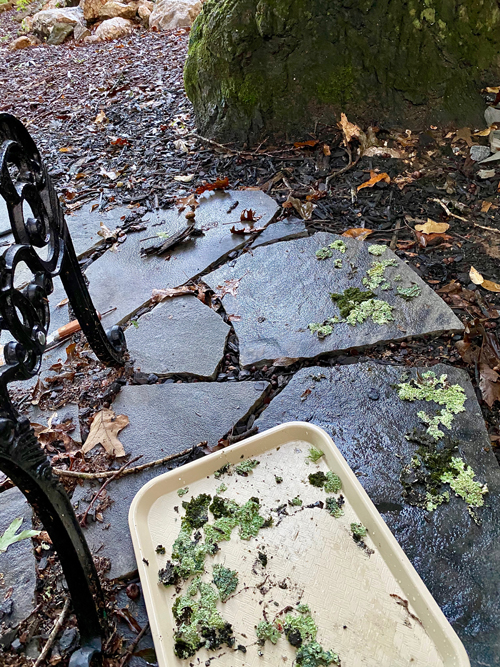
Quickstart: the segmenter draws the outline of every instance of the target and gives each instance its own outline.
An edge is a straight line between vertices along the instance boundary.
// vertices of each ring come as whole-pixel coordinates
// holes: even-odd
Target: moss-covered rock
[[[287,134],[297,138],[312,130],[317,122],[335,123],[341,110],[357,122],[398,121],[416,127],[430,121],[474,122],[479,120],[482,105],[478,90],[498,66],[500,49],[500,11],[496,0],[400,0],[394,3],[387,0],[207,0],[192,29],[185,75],[186,92],[194,105],[198,129],[205,134],[222,140],[255,141],[265,135]]]

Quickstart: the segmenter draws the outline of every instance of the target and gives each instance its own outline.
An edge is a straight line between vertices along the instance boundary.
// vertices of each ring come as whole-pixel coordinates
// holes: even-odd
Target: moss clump
[[[289,501],[289,504],[292,506],[302,506],[303,503],[300,497],[298,496],[295,497]]]
[[[486,484],[482,485],[478,482],[474,480],[475,474],[472,468],[464,463],[462,458],[453,457],[451,461],[450,470],[446,471],[441,477],[442,483],[448,483],[456,495],[464,499],[468,506],[474,508],[480,507],[484,505],[484,495],[488,492],[488,488]]]
[[[295,616],[291,614],[286,615],[283,623],[285,635],[289,642],[293,646],[297,647],[307,642],[313,641],[316,639],[317,631],[317,627],[312,617],[309,613],[301,613],[301,616]]]
[[[325,504],[327,511],[335,518],[339,518],[344,515],[344,511],[342,510],[342,506],[340,502],[336,499],[332,497],[326,499]]]
[[[183,501],[182,506],[185,510],[185,515],[182,519],[181,524],[184,529],[196,529],[201,528],[204,524],[208,522],[208,508],[212,499],[210,495],[206,494],[200,494],[199,496],[192,498],[189,502]]]
[[[311,462],[316,463],[324,454],[322,451],[313,446],[312,445],[309,449],[309,453],[307,457],[306,458],[306,462],[311,461]]]
[[[224,493],[228,488],[226,484],[224,483],[222,483],[217,487],[216,492],[218,494]]]
[[[398,287],[397,292],[398,296],[408,301],[418,297],[421,295],[421,287],[415,284],[410,287],[406,288]]]
[[[310,609],[308,605],[306,604],[300,603],[298,604],[297,605],[297,611],[302,614],[308,614],[310,613]]]
[[[357,288],[352,287],[347,289],[342,293],[334,293],[330,294],[331,299],[337,304],[342,318],[346,319],[354,309],[362,303],[371,300],[375,295],[370,291],[363,292]]]
[[[229,473],[231,467],[229,463],[226,463],[220,468],[214,472],[214,477],[218,479],[223,475]]]
[[[370,245],[368,248],[368,252],[373,255],[377,256],[381,256],[387,249],[387,246],[383,245]]]
[[[363,278],[362,283],[371,290],[373,290],[380,286],[382,283],[386,282],[385,273],[386,268],[390,266],[398,266],[398,262],[393,259],[388,260],[384,260],[373,262],[371,268],[367,270],[367,277]]]
[[[466,398],[464,389],[459,384],[449,385],[446,373],[437,378],[434,372],[428,371],[407,382],[398,383],[398,396],[403,400],[411,401],[418,400],[432,401],[446,407],[434,416],[429,416],[423,410],[417,413],[420,419],[428,425],[427,433],[437,440],[445,435],[439,428],[440,424],[449,429],[456,414],[466,411],[464,405]]]
[[[261,644],[264,644],[266,640],[269,640],[272,644],[276,644],[281,636],[280,632],[275,625],[270,623],[266,621],[261,621],[256,627],[256,634],[258,639]]]
[[[239,506],[235,501],[223,498],[219,496],[214,496],[213,500],[209,508],[211,512],[216,519],[223,517],[231,517],[235,516]]]
[[[260,508],[260,503],[258,498],[253,497],[238,509],[237,518],[239,526],[239,536],[243,539],[247,540],[257,535],[259,531],[267,521],[259,514]]]
[[[340,239],[339,239],[329,244],[328,248],[329,247],[331,249],[336,250],[342,254],[345,254],[347,247],[345,243],[345,242]]]
[[[367,530],[365,526],[363,524],[354,522],[350,524],[350,526],[351,532],[355,541],[359,541],[363,539],[367,534]]]
[[[254,468],[260,464],[259,460],[249,459],[244,461],[235,467],[235,472],[240,475],[246,477]]]
[[[342,487],[342,483],[340,477],[334,473],[329,470],[326,474],[326,480],[324,486],[324,488],[327,493],[338,493]]]
[[[221,616],[217,609],[217,602],[220,596],[215,588],[197,578],[190,585],[186,594],[176,598],[172,609],[177,628],[174,632],[174,652],[177,657],[185,659],[194,655],[199,648],[204,647],[210,650],[215,650],[224,644],[231,648],[235,641],[232,630],[232,626]]]
[[[325,260],[333,256],[333,252],[330,248],[326,247],[322,247],[316,251],[315,255],[318,260]]]
[[[296,657],[296,663],[298,667],[316,667],[333,665],[340,665],[339,655],[331,651],[325,651],[319,643],[315,641],[302,645],[297,652]]]
[[[319,488],[323,488],[325,484],[326,480],[326,474],[322,471],[317,471],[319,472],[309,474],[308,477],[309,483],[314,486]]]
[[[189,492],[189,487],[185,487],[185,488],[178,489],[177,492],[178,496],[181,497],[185,495]]]
[[[220,598],[222,602],[225,602],[236,589],[238,584],[238,577],[237,572],[225,567],[220,564],[218,564],[213,567],[213,582],[219,591]]]
[[[158,554],[162,555],[166,553],[166,551],[165,547],[161,545],[157,545],[155,549],[155,552]]]
[[[281,484],[283,481],[283,477],[275,475],[275,480],[276,484]]]
[[[213,553],[213,545],[209,545],[201,543],[201,537],[198,532],[192,538],[191,531],[182,529],[172,547],[172,559],[175,575],[179,578],[186,579],[195,574],[201,574],[204,569],[204,563],[207,553]],[[171,585],[165,579],[164,585]]]
[[[238,523],[236,517],[225,517],[216,520],[213,524],[206,524],[203,529],[204,531],[206,543],[211,544],[216,544],[221,541],[230,541],[232,531]]]

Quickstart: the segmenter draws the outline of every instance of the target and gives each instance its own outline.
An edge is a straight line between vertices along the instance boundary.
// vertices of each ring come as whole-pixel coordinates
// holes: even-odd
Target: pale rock
[[[75,41],[81,41],[85,39],[83,38],[89,37],[91,34],[90,30],[82,24],[78,24],[74,26],[73,36]]]
[[[159,30],[166,30],[183,27],[190,27],[202,9],[202,3],[198,0],[158,0],[154,5],[149,22],[150,28],[155,28]]]
[[[94,33],[93,38],[86,38],[85,42],[91,39],[98,41],[105,41],[118,39],[127,35],[133,31],[133,23],[129,20],[118,17],[109,19],[102,22]]]
[[[72,32],[75,25],[83,23],[84,16],[82,11],[79,7],[69,8],[43,10],[37,13],[33,17],[32,29],[36,36],[42,38],[50,39],[52,31],[56,30],[56,33],[50,41],[51,44],[60,43]],[[62,41],[57,41],[58,37]]]
[[[0,13],[7,11],[8,11],[13,8],[13,3],[11,2],[7,2],[0,4]]]
[[[84,17],[86,21],[94,21],[98,20],[101,15],[102,9],[106,3],[106,0],[81,0],[80,6],[83,10]]]
[[[108,0],[108,2],[102,7],[99,18],[104,20],[111,19],[118,17],[125,19],[132,19],[136,16],[137,10],[137,6],[135,3],[127,4],[114,0]]]
[[[27,48],[33,45],[31,39],[27,36],[21,36],[12,42],[8,47],[10,51],[18,50],[22,49]]]
[[[149,0],[140,0],[139,5],[139,6],[143,6],[150,10],[151,13],[154,7],[154,3]]]
[[[137,12],[139,17],[146,25],[146,26],[149,25],[149,22],[152,11],[145,4],[141,4],[138,8]]]

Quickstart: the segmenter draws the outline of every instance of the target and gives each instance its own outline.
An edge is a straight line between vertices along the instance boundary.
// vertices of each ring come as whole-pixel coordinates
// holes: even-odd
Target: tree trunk
[[[430,123],[480,123],[484,104],[479,92],[483,84],[496,85],[500,67],[500,13],[498,0],[206,0],[203,10],[193,26],[185,72],[186,91],[194,106],[198,130],[207,136],[224,141],[257,141],[265,136],[286,135],[290,138],[299,138],[314,130],[318,123],[334,124],[343,110],[353,122],[376,124],[382,122],[417,128]]]

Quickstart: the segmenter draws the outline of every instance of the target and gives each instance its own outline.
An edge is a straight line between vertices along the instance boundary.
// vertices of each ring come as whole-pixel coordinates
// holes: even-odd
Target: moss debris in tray
[[[387,282],[385,276],[385,270],[391,266],[398,266],[398,262],[394,259],[383,260],[372,262],[371,268],[367,270],[367,277],[363,278],[362,283],[371,290],[374,290],[382,284]]]
[[[354,522],[350,524],[351,532],[355,541],[359,541],[363,539],[367,534],[367,529],[363,524]]]
[[[216,650],[224,644],[231,648],[235,642],[232,627],[221,615],[217,609],[217,602],[219,598],[219,594],[213,586],[203,582],[198,578],[191,583],[186,594],[176,598],[172,609],[176,625],[174,633],[174,653],[178,658],[185,659],[194,655],[200,648],[204,647],[210,650]]]
[[[218,479],[223,475],[229,473],[231,467],[229,463],[226,463],[220,468],[214,472],[214,477]]]
[[[310,613],[302,613],[298,616],[291,614],[286,614],[283,624],[284,632],[286,637],[291,645],[297,647],[303,644],[316,639],[317,631],[317,627]]]
[[[380,256],[387,250],[387,246],[383,245],[369,245],[368,250],[369,253],[375,256]]]
[[[222,602],[225,602],[236,589],[238,584],[238,576],[236,571],[227,568],[220,564],[216,564],[213,568],[213,582],[219,591],[220,598]]]
[[[281,484],[283,481],[283,477],[275,475],[275,480],[276,484]]]
[[[306,458],[306,464],[310,461],[314,463],[315,463],[324,455],[323,451],[322,451],[317,448],[313,446],[312,445],[309,449],[309,453],[307,457]]]
[[[238,465],[234,467],[235,472],[240,475],[246,477],[255,467],[259,465],[260,461],[253,459],[247,459]]]
[[[289,504],[292,506],[302,506],[303,503],[300,497],[298,496],[295,497],[289,501]]]
[[[407,288],[397,287],[397,295],[408,301],[409,301],[421,295],[421,287],[415,284]]]
[[[302,645],[297,652],[296,657],[296,665],[299,667],[317,667],[333,665],[340,665],[340,659],[338,654],[331,651],[325,651],[319,643],[315,641]]]
[[[185,487],[185,488],[178,489],[177,492],[178,496],[181,497],[185,495],[189,492],[189,487]]]
[[[226,484],[222,483],[217,487],[216,492],[218,494],[224,493],[228,488]]]
[[[325,504],[326,508],[330,515],[335,518],[339,518],[345,514],[342,508],[343,502],[333,497],[326,498]]]
[[[196,497],[193,497],[189,502],[185,501],[182,502],[182,506],[185,511],[185,515],[181,521],[181,525],[186,528],[195,529],[201,528],[209,520],[208,511],[209,506],[212,499],[210,495],[206,494],[201,494]]]
[[[256,627],[256,634],[260,644],[263,645],[268,639],[273,645],[277,643],[281,636],[280,632],[275,625],[267,621],[261,621]]]
[[[417,445],[416,453],[409,464],[403,468],[400,478],[403,488],[403,497],[409,504],[433,511],[442,504],[450,501],[450,493],[443,485],[449,485],[451,491],[464,500],[471,516],[475,522],[480,523],[473,510],[484,505],[484,496],[488,491],[487,484],[482,484],[475,479],[475,471],[458,456],[458,442],[448,437],[443,438],[438,444],[435,439],[427,433],[415,431],[407,436],[408,441]]]
[[[342,483],[340,477],[331,471],[324,472],[319,470],[317,473],[311,473],[308,477],[309,483],[314,486],[320,488],[324,488],[327,493],[337,493],[342,487]]]
[[[434,416],[429,415],[424,411],[418,411],[418,416],[427,426],[427,434],[437,440],[445,435],[439,428],[440,424],[450,429],[455,415],[465,411],[464,405],[466,398],[464,389],[458,384],[451,385],[448,381],[446,374],[442,374],[439,378],[431,370],[408,381],[397,384],[399,398],[411,402],[418,400],[432,401],[445,407]]]

